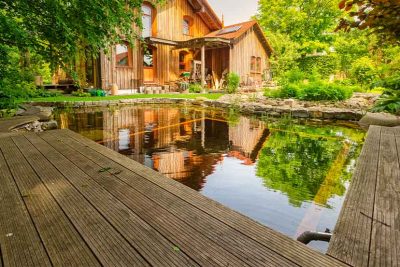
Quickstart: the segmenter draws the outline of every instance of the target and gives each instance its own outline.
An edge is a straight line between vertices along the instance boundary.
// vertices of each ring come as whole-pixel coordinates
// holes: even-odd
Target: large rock
[[[53,109],[52,107],[34,106],[25,106],[26,111],[18,115],[23,116],[34,116],[39,117],[39,120],[42,121],[48,121],[52,119],[53,115]]]
[[[368,127],[371,125],[385,126],[388,127],[400,126],[400,117],[391,114],[385,113],[367,113],[359,122],[360,125],[364,127]]]

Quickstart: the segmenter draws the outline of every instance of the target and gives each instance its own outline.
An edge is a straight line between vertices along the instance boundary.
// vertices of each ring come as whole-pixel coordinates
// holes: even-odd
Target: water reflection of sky
[[[183,108],[137,107],[126,107],[119,110],[61,112],[58,117],[63,128],[68,128],[121,153],[180,182],[225,205],[248,216],[261,223],[294,238],[306,230],[323,231],[327,228],[333,230],[344,199],[345,194],[364,133],[359,130],[333,125],[314,125],[283,120],[265,122],[257,119],[240,116],[231,112],[226,112]],[[327,250],[327,243],[317,242],[309,245],[323,252]]]

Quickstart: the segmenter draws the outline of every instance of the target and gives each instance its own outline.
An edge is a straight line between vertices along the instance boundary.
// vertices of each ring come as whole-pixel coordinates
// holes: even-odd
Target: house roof
[[[216,14],[212,7],[210,5],[207,0],[188,0],[189,3],[193,8],[196,14],[198,14],[211,30],[217,30],[222,28],[222,23],[220,19]]]
[[[269,55],[273,52],[273,50],[269,43],[260,26],[257,21],[253,20],[228,26],[225,27],[219,30],[217,30],[206,35],[205,37],[216,37],[231,40],[235,40],[239,38],[248,31],[253,28],[260,39],[264,47]]]

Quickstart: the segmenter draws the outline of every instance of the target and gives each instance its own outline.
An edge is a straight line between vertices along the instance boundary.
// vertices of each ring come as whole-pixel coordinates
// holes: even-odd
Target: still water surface
[[[267,226],[294,238],[306,230],[317,231],[333,230],[338,217],[365,134],[362,130],[353,127],[291,120],[287,118],[279,119],[244,117],[232,111],[210,110],[177,106],[136,106],[129,107],[95,110],[65,110],[58,113],[57,118],[62,128],[68,128],[82,135],[162,173],[171,179],[178,181],[223,204],[254,219]],[[324,253],[327,248],[327,243],[313,241],[310,246]]]

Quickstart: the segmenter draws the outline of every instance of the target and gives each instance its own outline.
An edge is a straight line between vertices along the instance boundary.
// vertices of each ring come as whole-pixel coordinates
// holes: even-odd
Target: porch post
[[[205,67],[205,46],[204,44],[201,48],[201,84],[203,88],[202,93],[205,93],[204,87],[206,83],[205,78],[206,78]]]

